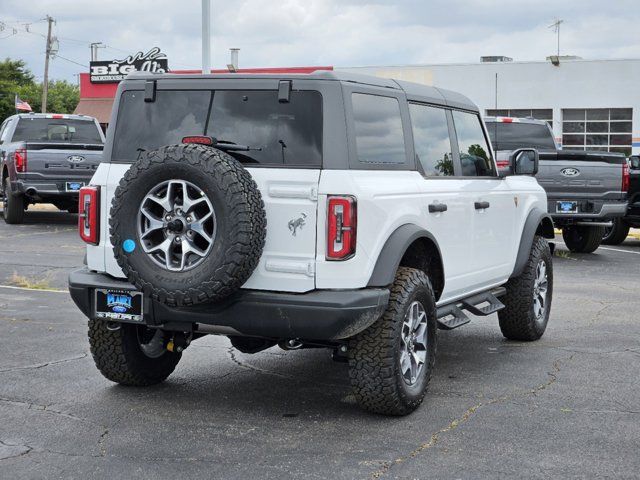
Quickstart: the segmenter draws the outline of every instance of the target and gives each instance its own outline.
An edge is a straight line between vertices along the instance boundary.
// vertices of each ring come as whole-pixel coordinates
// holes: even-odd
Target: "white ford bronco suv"
[[[537,170],[538,152],[525,148],[511,153],[512,170],[507,177],[498,174],[485,127],[474,104],[460,94],[428,86],[352,74],[321,72],[307,75],[174,75],[132,74],[119,86],[102,162],[89,185],[81,190],[79,232],[87,246],[87,266],[69,275],[71,297],[89,319],[89,342],[97,367],[106,378],[124,385],[144,386],[161,382],[171,374],[189,343],[207,334],[226,335],[237,350],[250,354],[278,345],[282,348],[327,347],[348,364],[355,397],[364,409],[383,414],[404,415],[420,405],[435,364],[437,329],[453,329],[469,321],[468,313],[485,316],[497,312],[501,331],[507,339],[530,341],[542,337],[549,319],[553,282],[550,240],[554,234],[544,191],[532,176]]]

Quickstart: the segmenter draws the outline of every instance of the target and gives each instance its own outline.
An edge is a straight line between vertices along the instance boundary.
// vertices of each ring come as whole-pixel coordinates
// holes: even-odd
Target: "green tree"
[[[0,63],[0,123],[8,116],[15,114],[15,98],[16,94],[23,100],[29,103],[35,113],[41,111],[42,83],[35,83],[33,74],[27,69],[24,60],[12,60],[8,58]],[[72,113],[79,101],[79,88],[75,85],[64,80],[49,81],[48,100],[48,111],[55,113]]]

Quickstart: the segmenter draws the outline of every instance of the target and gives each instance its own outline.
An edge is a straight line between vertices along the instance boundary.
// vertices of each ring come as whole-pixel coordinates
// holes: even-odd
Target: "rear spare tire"
[[[592,253],[601,245],[605,230],[603,226],[589,226],[581,225],[579,226],[574,226],[564,227],[562,231],[563,239],[570,251],[580,253]]]
[[[164,147],[144,154],[126,173],[115,192],[110,215],[110,233],[116,260],[131,283],[155,300],[171,306],[179,306],[220,300],[234,292],[250,277],[261,256],[266,236],[266,217],[260,192],[251,176],[238,161],[220,150],[198,145],[179,145]]]

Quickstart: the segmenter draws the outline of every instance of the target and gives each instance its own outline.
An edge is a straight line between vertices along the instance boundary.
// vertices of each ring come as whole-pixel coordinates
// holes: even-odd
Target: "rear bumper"
[[[556,224],[569,224],[575,221],[588,220],[598,220],[600,221],[625,216],[627,209],[627,202],[623,201],[611,203],[605,203],[601,201],[595,201],[558,198],[558,199],[548,199],[548,211]],[[578,213],[569,213],[563,214],[556,211],[557,201],[577,201],[579,210]]]
[[[84,185],[88,184],[89,180],[75,180],[51,181],[43,180],[35,181],[19,180],[12,182],[12,189],[14,193],[25,195],[35,200],[55,197],[67,199],[78,199],[79,191],[67,191],[67,183],[76,183]]]
[[[197,330],[199,325],[221,327],[219,331],[223,333],[281,339],[336,340],[348,338],[367,328],[381,316],[388,304],[389,290],[385,288],[368,288],[356,290],[317,290],[301,294],[251,290],[242,290],[221,302],[213,304],[202,304],[186,307],[169,307],[148,298],[144,299],[144,325],[161,326],[169,330],[191,331]],[[82,268],[71,273],[69,277],[69,290],[72,298],[81,311],[89,318],[95,318],[94,293],[95,288],[108,289],[135,290],[128,282]]]

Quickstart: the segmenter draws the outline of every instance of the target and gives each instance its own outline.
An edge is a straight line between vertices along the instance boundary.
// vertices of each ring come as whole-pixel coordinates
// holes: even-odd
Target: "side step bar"
[[[470,322],[470,318],[466,315],[465,310],[473,315],[482,316],[486,316],[496,312],[504,308],[504,305],[497,297],[504,295],[507,291],[503,286],[492,290],[474,295],[437,308],[438,328],[446,330],[451,330],[466,324]],[[478,306],[484,303],[488,303],[488,305]]]

